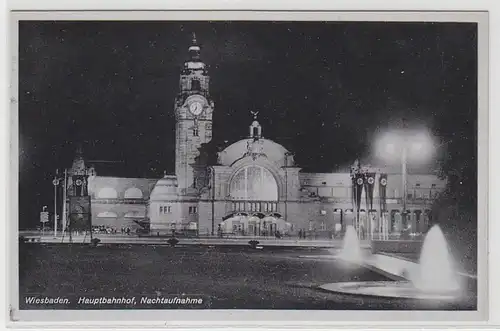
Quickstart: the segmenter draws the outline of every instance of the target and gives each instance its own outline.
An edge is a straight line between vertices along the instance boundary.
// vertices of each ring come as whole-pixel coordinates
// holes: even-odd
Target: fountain
[[[454,269],[452,261],[444,235],[439,226],[435,225],[431,229],[426,236],[421,252],[419,263],[419,267],[416,272],[416,274],[410,275],[410,279],[416,289],[425,292],[453,292],[459,289],[457,274]]]
[[[458,275],[454,268],[445,238],[439,226],[435,225],[426,235],[418,264],[394,257],[386,257],[385,263],[389,262],[392,270],[400,270],[407,274],[407,280],[361,282],[351,282],[326,284],[319,287],[324,290],[339,293],[378,297],[444,301],[454,301],[461,298],[462,294],[458,279]],[[356,234],[352,235],[353,227],[350,234],[346,233],[344,248],[340,256],[349,261],[356,261],[374,269],[385,270],[383,266],[377,266],[376,259],[362,259],[360,247],[357,251],[355,245],[360,246]]]
[[[305,258],[319,260],[342,260],[350,263],[357,264],[363,264],[364,260],[360,242],[358,238],[357,233],[355,229],[352,225],[349,225],[346,230],[342,246],[340,253],[338,253],[338,249],[329,249],[330,255],[309,255],[311,256],[303,255],[299,256],[299,258]]]
[[[363,256],[360,243],[355,229],[352,225],[349,225],[346,230],[346,231],[343,243],[343,247],[341,253],[337,257],[346,261],[356,263],[363,263]]]

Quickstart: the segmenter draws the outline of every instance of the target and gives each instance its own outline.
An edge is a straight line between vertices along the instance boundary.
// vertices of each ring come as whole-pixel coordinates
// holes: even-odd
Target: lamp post
[[[52,183],[54,187],[54,237],[58,236],[57,235],[57,188],[60,182],[60,180],[57,176],[57,172],[56,170],[56,175],[53,180]]]
[[[408,163],[410,159],[416,162],[427,162],[432,156],[436,149],[434,142],[430,135],[424,130],[406,130],[387,132],[377,140],[377,153],[380,158],[396,160],[401,163],[401,176],[402,180],[401,185],[402,194],[401,195],[402,207],[401,220],[402,224],[406,224],[407,218],[407,201],[408,179]]]
[[[65,233],[67,225],[67,209],[66,211],[67,205],[67,169],[64,169],[64,175],[63,188],[63,192],[62,205],[63,203],[62,212],[62,228],[61,230],[63,234]]]

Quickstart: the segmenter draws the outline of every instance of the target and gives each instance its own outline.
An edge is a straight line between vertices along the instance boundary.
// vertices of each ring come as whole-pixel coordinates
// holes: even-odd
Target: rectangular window
[[[199,80],[195,79],[191,80],[191,90],[197,91],[201,90],[201,85]]]
[[[320,227],[321,231],[325,231],[326,229],[325,222],[321,222],[321,223]]]
[[[197,212],[197,207],[194,206],[190,206],[189,209],[189,214],[196,214]]]
[[[160,206],[159,209],[159,213],[162,214],[163,212],[163,206]]]
[[[314,221],[309,221],[309,231],[313,231],[314,227]]]

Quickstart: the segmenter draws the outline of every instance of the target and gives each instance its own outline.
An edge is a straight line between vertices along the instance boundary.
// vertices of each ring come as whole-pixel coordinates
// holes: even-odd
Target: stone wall
[[[135,204],[117,203],[113,204],[109,203],[100,203],[97,201],[93,200],[91,205],[92,221],[92,225],[97,226],[103,225],[114,228],[119,232],[122,227],[128,227],[134,230],[141,227],[133,220],[142,220],[145,218],[146,210],[146,204]]]

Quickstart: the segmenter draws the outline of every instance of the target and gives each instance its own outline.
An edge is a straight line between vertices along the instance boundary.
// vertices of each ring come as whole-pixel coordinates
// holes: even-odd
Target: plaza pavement
[[[313,248],[340,248],[344,245],[342,239],[323,240],[290,238],[282,239],[278,239],[271,237],[233,237],[229,238],[209,237],[203,238],[176,238],[179,240],[178,245],[224,246],[248,246],[250,240],[258,240],[260,246],[267,247]],[[409,275],[413,273],[418,266],[417,262],[408,259],[398,254],[382,253],[370,254],[362,263],[364,267],[395,281],[402,280],[407,280]],[[107,234],[96,234],[92,237],[100,239],[100,244],[120,244],[153,245],[168,245],[168,240],[172,237],[139,236],[135,235]],[[90,236],[78,235],[73,235],[70,242],[69,236],[57,236],[46,234],[42,236],[38,233],[26,233],[19,233],[26,238],[32,243],[40,243],[69,244],[67,243],[81,244],[90,242]],[[463,277],[470,279],[476,279],[477,276],[470,273],[459,272],[457,273]],[[371,249],[370,241],[360,241],[361,249]],[[334,257],[332,256],[325,256],[328,258]]]
[[[338,239],[326,240],[289,238],[277,239],[273,237],[239,237],[221,238],[217,237],[195,238],[186,238],[178,237],[179,242],[178,245],[201,245],[212,246],[216,245],[241,246],[248,246],[249,240],[257,240],[261,246],[287,247],[338,248],[342,247],[342,240]],[[135,244],[168,245],[168,241],[171,237],[164,237],[128,235],[114,234],[115,235],[99,234],[94,234],[92,238],[99,238],[101,244]],[[64,237],[60,235],[56,237],[52,234],[45,234],[44,236],[34,233],[22,233],[21,231],[20,236],[27,238],[29,242],[44,243],[70,243],[70,238],[66,234]],[[71,239],[71,243],[90,243],[90,236],[78,235],[73,235]],[[361,242],[362,248],[371,248],[368,241]]]

